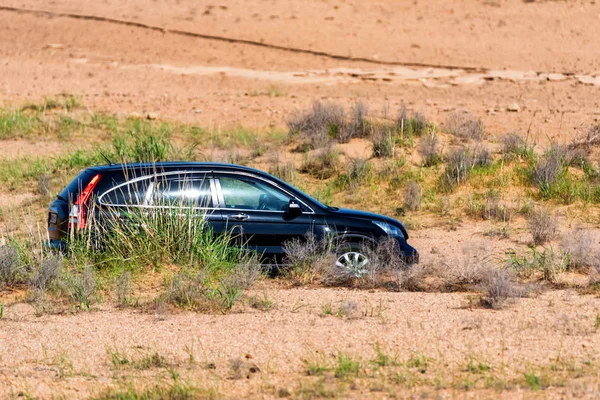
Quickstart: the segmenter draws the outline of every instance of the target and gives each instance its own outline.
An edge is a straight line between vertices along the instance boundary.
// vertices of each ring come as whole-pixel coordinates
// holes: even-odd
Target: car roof
[[[160,162],[112,164],[94,166],[93,169],[101,171],[114,171],[138,169],[144,170],[157,168],[165,170],[177,170],[200,169],[211,169],[238,171],[255,173],[264,175],[266,172],[252,168],[235,164],[208,162],[179,162]]]

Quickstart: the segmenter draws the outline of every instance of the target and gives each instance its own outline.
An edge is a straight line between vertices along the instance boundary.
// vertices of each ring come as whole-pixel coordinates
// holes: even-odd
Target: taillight
[[[94,189],[100,180],[101,174],[96,174],[84,189],[72,207],[70,213],[69,212],[68,227],[71,229],[78,227],[81,229],[84,229],[86,225],[86,214],[87,204],[86,204]]]

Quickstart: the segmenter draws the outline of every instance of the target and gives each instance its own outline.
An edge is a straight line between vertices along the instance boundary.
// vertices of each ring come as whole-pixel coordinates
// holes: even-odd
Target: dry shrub
[[[480,287],[483,293],[479,300],[483,306],[495,309],[499,309],[505,306],[508,299],[518,297],[525,297],[527,294],[527,290],[517,283],[515,277],[508,271],[500,269],[488,269],[485,276],[482,280]]]
[[[513,132],[506,135],[502,138],[502,152],[505,157],[510,157],[508,156],[514,155],[518,156],[522,155],[524,150],[527,151],[527,145],[525,141],[518,133]]]
[[[293,239],[284,243],[285,259],[291,266],[282,270],[283,275],[293,283],[302,285],[315,282],[323,277],[335,264],[336,255],[331,252],[332,248],[332,244],[326,237],[319,239],[314,234],[309,232],[305,235],[303,239]]]
[[[325,102],[315,101],[311,109],[297,114],[286,121],[291,135],[304,134],[314,148],[318,148],[328,143],[339,136],[345,136],[342,132],[345,128],[346,122],[346,117],[343,109],[340,105],[330,102]]]
[[[415,182],[411,180],[407,182],[404,192],[404,204],[407,209],[411,211],[418,211],[421,205],[422,191],[420,186]]]
[[[118,307],[124,307],[130,305],[132,302],[131,296],[132,292],[131,283],[131,276],[130,272],[124,271],[116,280],[115,285],[115,289]]]
[[[456,186],[466,181],[470,172],[473,167],[473,159],[467,148],[461,148],[453,151],[447,158],[447,163],[445,167],[444,172],[441,177],[441,185],[443,190],[451,190]]]
[[[362,100],[358,100],[353,106],[351,110],[350,121],[346,128],[342,130],[341,134],[339,137],[340,142],[346,142],[353,138],[362,138],[367,137],[371,134],[368,119],[368,107]]]
[[[439,140],[434,131],[430,134],[423,137],[420,141],[418,146],[418,150],[423,159],[422,164],[426,167],[437,165],[442,162],[442,156],[440,151]]]
[[[449,291],[461,291],[471,289],[482,282],[491,266],[491,250],[487,244],[483,242],[476,242],[462,248],[460,256],[450,262],[445,263],[447,267],[442,276],[444,283],[444,288]]]
[[[30,288],[35,292],[42,294],[57,280],[62,270],[63,264],[63,257],[59,255],[53,255],[41,259],[39,263],[35,263],[29,283]]]
[[[25,273],[24,268],[20,265],[18,248],[8,245],[2,245],[0,248],[0,290],[4,287],[22,283],[24,279]]]
[[[416,112],[412,118],[408,117],[408,112],[405,105],[402,105],[401,109],[398,115],[396,122],[397,129],[401,134],[403,136],[410,136],[414,135],[419,136],[426,132],[429,125],[429,122],[425,116],[419,112]]]
[[[569,268],[573,269],[592,268],[596,269],[600,267],[600,250],[598,247],[598,242],[597,237],[592,230],[577,229],[564,237],[561,243],[561,247],[568,256],[569,258]]]
[[[397,270],[393,272],[393,284],[391,288],[398,291],[407,291],[412,292],[425,291],[427,288],[425,280],[427,276],[427,267],[418,264],[406,269]]]
[[[473,167],[483,167],[491,165],[491,155],[488,149],[482,144],[477,144],[470,152],[472,156],[472,163]]]
[[[482,121],[474,119],[470,113],[466,112],[459,113],[453,112],[448,117],[446,121],[445,126],[447,132],[464,140],[471,140],[482,141],[484,134],[484,125]]]
[[[293,162],[281,163],[277,162],[274,167],[272,167],[269,171],[270,174],[284,181],[289,183],[293,183],[296,177],[296,167]]]
[[[529,230],[532,235],[534,244],[537,245],[541,245],[549,241],[556,234],[558,226],[556,219],[546,208],[538,207],[530,211],[527,217],[527,222]]]
[[[366,273],[356,278],[356,284],[361,287],[383,287],[389,282],[393,280],[398,272],[408,270],[409,266],[399,254],[397,250],[398,244],[394,238],[383,238],[376,244],[363,244],[362,249],[362,253],[366,255],[370,262],[366,266]]]
[[[230,310],[236,302],[240,300],[246,291],[261,277],[262,271],[260,263],[256,257],[247,257],[230,270],[216,276],[214,271],[208,271],[206,268],[194,271],[183,271],[177,274],[167,281],[165,293],[158,301],[164,300],[169,303],[185,308],[201,311],[213,311],[226,312]]]

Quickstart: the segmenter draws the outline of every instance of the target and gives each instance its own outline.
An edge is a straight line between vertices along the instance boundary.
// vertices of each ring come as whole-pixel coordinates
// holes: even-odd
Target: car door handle
[[[233,219],[240,221],[246,220],[250,217],[246,214],[240,213],[239,214],[229,215],[228,218]]]

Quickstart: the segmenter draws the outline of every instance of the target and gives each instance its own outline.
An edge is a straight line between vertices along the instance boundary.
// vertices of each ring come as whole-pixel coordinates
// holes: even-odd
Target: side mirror
[[[288,206],[287,211],[286,213],[288,218],[292,218],[298,216],[302,213],[302,209],[300,205],[294,200],[290,200]]]

